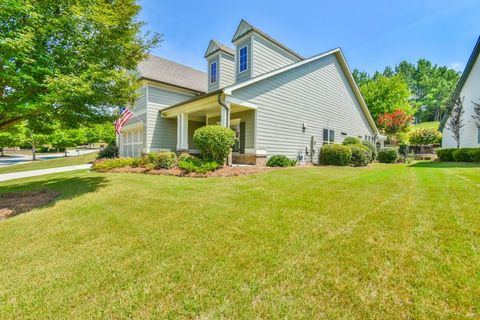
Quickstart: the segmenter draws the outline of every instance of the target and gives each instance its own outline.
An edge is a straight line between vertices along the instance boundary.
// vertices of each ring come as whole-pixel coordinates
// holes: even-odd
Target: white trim
[[[244,154],[256,154],[256,150],[253,148],[248,148],[250,149],[245,148],[245,150]]]
[[[265,156],[267,155],[267,150],[256,150],[256,154],[255,152],[256,155]]]
[[[248,60],[249,51],[248,48],[248,44],[245,45],[239,48],[238,53],[238,68],[239,74],[246,72],[249,70],[248,62],[249,58]],[[241,68],[241,50],[245,48],[246,50],[246,69],[242,71]]]
[[[198,96],[198,92],[202,94],[206,92],[191,89],[187,89],[181,88],[173,84],[162,83],[160,82],[155,82],[154,80],[150,80],[144,79],[143,81],[145,86],[150,86],[166,90],[189,95],[192,95],[193,97]]]
[[[231,96],[226,96],[225,99],[225,101],[230,103],[233,104],[239,105],[253,109],[257,109],[257,105],[246,101],[235,98],[234,98]]]
[[[346,76],[359,103],[363,110],[368,122],[375,133],[378,134],[378,130],[356,83],[349,69],[340,47],[327,52],[319,54],[304,60],[285,66],[250,79],[240,83],[229,86],[224,89],[224,93],[227,95],[231,95],[233,91],[234,91],[247,86],[258,82],[279,74],[304,65],[330,55],[335,54]]]
[[[212,61],[214,62],[209,62],[209,68],[208,72],[209,82],[210,85],[216,84],[218,81],[218,65],[217,61]],[[215,80],[214,82],[210,81],[212,80],[212,70],[211,70],[213,65],[215,65]]]

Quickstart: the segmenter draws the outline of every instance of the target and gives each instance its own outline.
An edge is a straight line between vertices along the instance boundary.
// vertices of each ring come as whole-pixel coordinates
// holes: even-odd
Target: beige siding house
[[[462,118],[464,126],[461,130],[460,137],[460,147],[480,147],[480,122],[473,117],[474,113],[474,106],[473,102],[480,103],[480,38],[479,38],[472,53],[465,69],[454,93],[453,99],[460,97],[464,101],[463,105],[465,111]],[[452,133],[448,128],[447,123],[449,119],[449,114],[448,112],[440,124],[440,130],[443,134],[442,145],[443,148],[457,148],[457,143],[453,137]]]
[[[149,81],[140,93],[139,103],[134,111],[146,109],[147,118],[144,122],[144,139],[143,152],[155,150],[197,151],[192,139],[193,131],[203,125],[217,124],[232,128],[236,133],[238,139],[233,151],[234,163],[262,163],[272,155],[281,154],[301,162],[317,162],[320,148],[323,144],[341,143],[346,136],[356,136],[374,143],[378,142],[380,136],[371,116],[355,83],[342,52],[339,48],[322,53],[309,58],[305,58],[242,19],[232,39],[234,49],[213,40],[209,43],[205,55],[208,71],[205,78],[205,93],[201,94],[200,86],[197,91],[182,86],[183,92],[167,93],[169,84],[161,83],[164,87]],[[153,100],[152,91],[164,90],[157,100]],[[166,98],[173,95],[178,101]]]

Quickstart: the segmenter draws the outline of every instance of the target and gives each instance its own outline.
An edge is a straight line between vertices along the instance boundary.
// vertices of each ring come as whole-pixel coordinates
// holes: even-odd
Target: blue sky
[[[343,0],[315,1],[250,0],[232,1],[139,0],[142,7],[140,19],[146,22],[145,30],[155,31],[163,34],[163,43],[151,52],[156,55],[203,70],[207,69],[203,56],[210,39],[215,39],[230,46],[232,37],[241,19],[244,18],[252,24],[304,56],[308,57],[341,46],[352,70],[357,68],[371,73],[388,65],[392,66],[405,59],[414,62],[421,58],[426,58],[437,64],[449,66],[462,71],[480,33],[480,0],[415,0],[347,1]]]

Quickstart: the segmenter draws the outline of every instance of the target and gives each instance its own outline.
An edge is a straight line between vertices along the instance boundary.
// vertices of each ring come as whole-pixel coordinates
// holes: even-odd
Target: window
[[[334,130],[323,129],[323,144],[327,144],[334,143]]]
[[[247,46],[243,47],[242,47],[239,52],[239,72],[243,72],[247,70],[248,68],[248,50]]]
[[[217,82],[217,63],[215,62],[210,64],[210,83],[213,84]]]

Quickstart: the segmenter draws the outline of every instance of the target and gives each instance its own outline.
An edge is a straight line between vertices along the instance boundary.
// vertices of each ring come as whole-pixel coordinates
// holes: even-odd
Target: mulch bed
[[[26,212],[38,207],[43,206],[49,203],[59,196],[61,192],[56,192],[44,190],[40,191],[16,192],[0,194],[0,220],[6,219],[21,213]]]
[[[139,167],[135,168],[127,167],[118,168],[107,171],[107,172],[118,173],[143,173],[155,175],[161,175],[183,177],[201,178],[216,177],[221,177],[238,176],[259,173],[274,170],[279,168],[275,168],[260,166],[238,166],[240,167],[232,166],[225,166],[212,172],[209,172],[205,174],[193,173],[186,173],[178,168],[167,169],[153,170],[149,170],[146,168]]]

